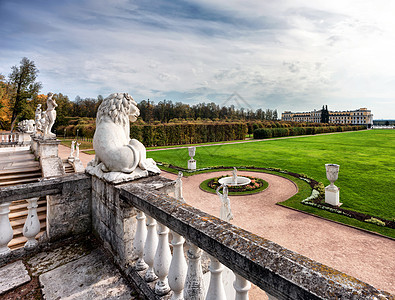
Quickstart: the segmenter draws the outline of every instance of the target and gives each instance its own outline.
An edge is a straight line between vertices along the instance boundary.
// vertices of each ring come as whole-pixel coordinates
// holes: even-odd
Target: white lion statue
[[[143,144],[135,139],[130,139],[130,121],[135,122],[140,113],[137,104],[131,96],[127,93],[114,93],[103,100],[98,109],[96,120],[96,130],[93,139],[93,146],[95,150],[95,159],[89,163],[89,167],[95,167],[100,168],[102,172],[116,172],[131,173],[138,169],[146,172],[146,176],[148,176],[148,171],[152,171],[156,173],[160,172],[153,160],[146,158],[146,150]]]

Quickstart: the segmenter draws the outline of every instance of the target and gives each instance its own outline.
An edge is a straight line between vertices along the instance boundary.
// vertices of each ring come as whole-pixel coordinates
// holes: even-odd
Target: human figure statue
[[[232,172],[232,181],[233,183],[237,183],[237,170],[235,166]]]
[[[185,201],[182,194],[182,181],[183,173],[180,171],[176,180],[175,187],[175,198],[179,201],[183,203],[185,203]]]
[[[75,158],[78,159],[79,159],[79,150],[80,152],[79,146],[82,144],[77,142],[76,143],[76,153]]]
[[[70,156],[68,157],[72,158],[74,157],[75,147],[75,145],[76,141],[72,141],[71,144],[70,152]]]
[[[38,105],[35,111],[35,132],[36,134],[39,129],[41,132],[41,121],[40,123],[42,111],[41,108],[41,104],[38,104]]]
[[[31,119],[29,120],[27,120],[25,129],[27,130],[25,132],[29,133],[33,133],[35,128],[35,121]]]
[[[58,106],[54,99],[51,97],[53,97],[53,93],[49,92],[47,95],[47,108],[46,113],[48,117],[48,122],[49,122],[47,131],[49,136],[56,136],[55,134],[51,132],[52,126],[54,125],[56,117],[56,112],[55,108]]]
[[[41,125],[41,129],[43,137],[45,137],[47,135],[48,131],[48,117],[46,113],[47,112],[42,112],[41,115],[40,123]]]
[[[220,219],[228,222],[233,219],[233,216],[230,205],[230,200],[228,196],[228,187],[225,185],[223,184],[219,186],[216,191],[217,194],[220,198],[222,205],[221,204],[220,215]],[[223,193],[222,194],[219,192],[221,188],[223,189]]]

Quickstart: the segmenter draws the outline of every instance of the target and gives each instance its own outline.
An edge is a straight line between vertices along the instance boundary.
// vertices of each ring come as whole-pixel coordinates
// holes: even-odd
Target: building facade
[[[329,123],[339,124],[362,125],[373,125],[373,115],[369,109],[365,108],[360,108],[360,109],[349,111],[329,111]],[[321,118],[322,110],[316,110],[309,112],[296,112],[286,111],[282,113],[282,120],[285,121],[304,122],[321,123]]]

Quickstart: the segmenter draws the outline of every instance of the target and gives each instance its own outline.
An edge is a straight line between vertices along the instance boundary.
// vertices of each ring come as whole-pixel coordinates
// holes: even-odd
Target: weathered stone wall
[[[92,228],[93,232],[103,243],[106,248],[112,252],[116,261],[121,267],[125,267],[137,258],[133,251],[133,240],[135,235],[137,223],[136,217],[137,213],[136,208],[123,200],[119,196],[119,192],[122,187],[139,184],[144,184],[144,187],[149,190],[156,190],[166,194],[174,191],[174,181],[158,176],[154,176],[137,180],[122,184],[117,185],[108,183],[92,175]]]
[[[84,175],[85,178],[73,181],[63,182],[61,195],[47,196],[47,235],[51,241],[66,237],[91,232],[92,216],[91,202],[92,197],[91,190],[91,181],[89,176]]]
[[[92,176],[92,225],[93,233],[103,242],[105,247],[112,252],[116,261],[120,266],[124,266],[134,259],[132,244],[135,233],[136,225],[136,217],[137,212],[135,208],[129,205],[124,205],[119,196],[119,190],[113,185],[101,180],[94,176]]]

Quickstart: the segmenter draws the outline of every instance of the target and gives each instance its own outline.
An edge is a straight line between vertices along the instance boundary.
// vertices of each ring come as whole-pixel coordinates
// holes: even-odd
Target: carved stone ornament
[[[93,146],[95,150],[95,159],[91,161],[86,169],[88,173],[104,179],[109,182],[118,183],[159,174],[160,170],[156,165],[155,161],[146,157],[146,150],[143,144],[135,139],[130,139],[130,121],[135,122],[140,113],[137,104],[129,94],[125,93],[114,93],[103,100],[98,109],[96,120],[96,130],[93,139]]]

